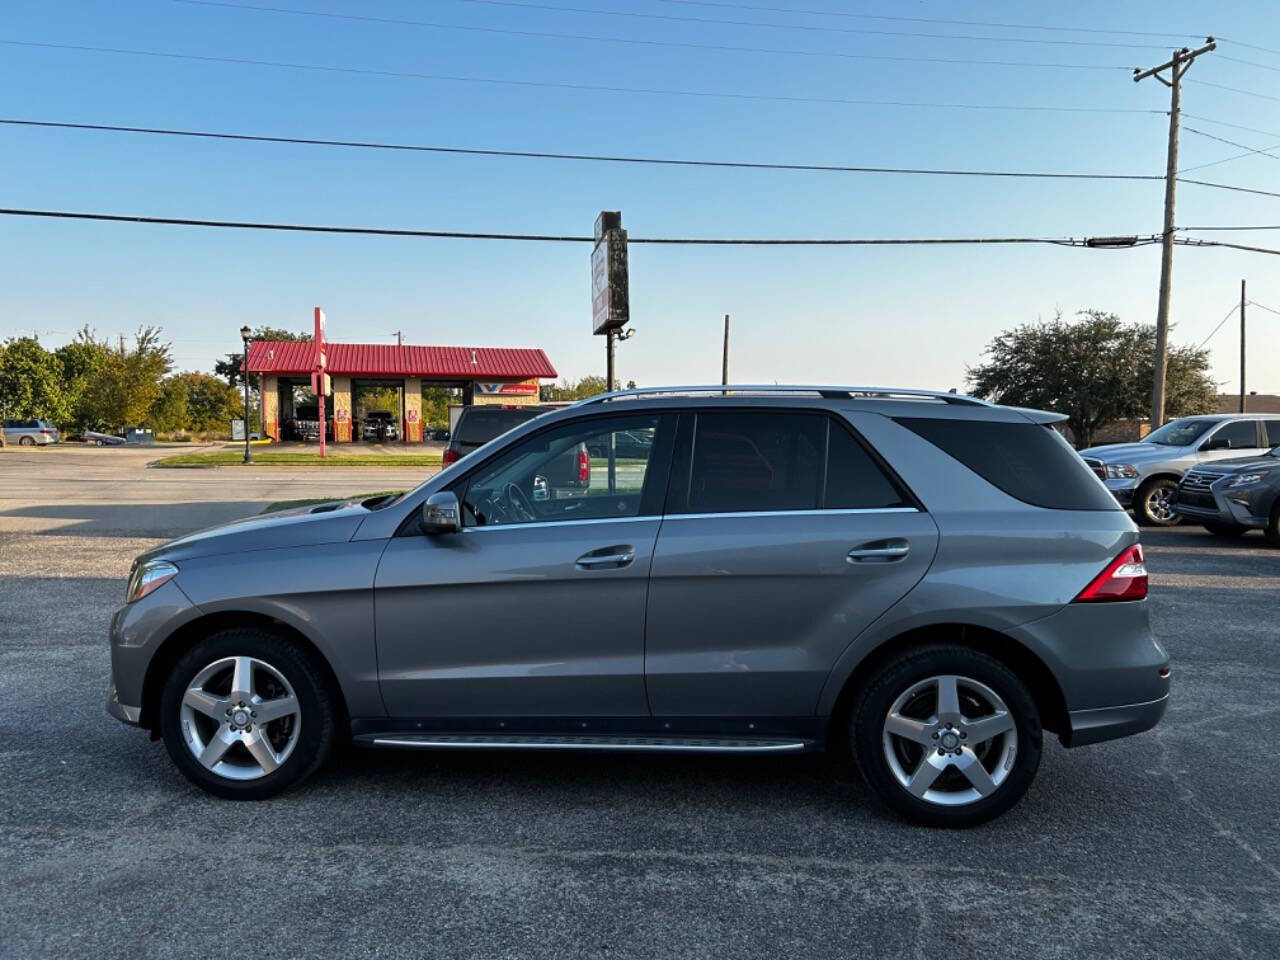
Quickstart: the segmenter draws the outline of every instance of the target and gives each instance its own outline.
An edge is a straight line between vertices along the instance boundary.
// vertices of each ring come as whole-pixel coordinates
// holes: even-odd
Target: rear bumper
[[[1152,729],[1162,719],[1168,704],[1168,694],[1156,700],[1125,705],[1073,711],[1069,713],[1070,728],[1059,735],[1064,746],[1073,747],[1096,743],[1140,733]]]

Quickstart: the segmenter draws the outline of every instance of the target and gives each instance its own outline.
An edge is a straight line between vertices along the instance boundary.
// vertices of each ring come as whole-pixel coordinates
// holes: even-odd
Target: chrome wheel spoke
[[[957,677],[953,676],[942,676],[937,678],[937,717],[940,722],[960,723],[963,719],[960,708]]]
[[[970,721],[965,721],[963,729],[967,736],[967,740],[970,747],[976,746],[1013,729],[1015,725],[1012,716],[1007,712],[1002,711],[995,714]]]
[[[278,698],[259,702],[254,705],[253,710],[255,715],[254,720],[260,724],[264,724],[299,713],[298,701],[292,695]]]
[[[225,711],[228,707],[228,702],[212,695],[200,689],[188,689],[183,697],[183,704],[203,715],[221,721],[225,720]]]
[[[988,796],[995,791],[996,785],[991,775],[985,768],[977,756],[969,747],[964,747],[955,764],[982,797]]]
[[[233,674],[231,684],[232,698],[239,697],[246,699],[252,696],[254,692],[253,681],[253,661],[251,657],[239,656],[234,658]]]
[[[921,799],[948,764],[948,758],[930,751],[923,758],[906,785],[908,792]]]
[[[259,727],[250,732],[246,733],[242,736],[241,741],[251,755],[258,763],[264,773],[272,773],[280,764],[280,759],[268,741],[264,729]]]
[[[898,713],[891,713],[886,720],[885,731],[913,742],[928,746],[932,745],[933,738],[933,725],[922,721],[906,717]]]
[[[199,762],[207,769],[211,769],[220,761],[227,751],[238,739],[235,734],[223,727],[215,732],[203,748],[198,757]]]

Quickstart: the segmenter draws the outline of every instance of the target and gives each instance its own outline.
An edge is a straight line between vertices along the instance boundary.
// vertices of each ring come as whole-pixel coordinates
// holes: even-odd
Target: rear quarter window
[[[1039,507],[1068,510],[1119,510],[1118,504],[1088,469],[1083,462],[1051,428],[1029,422],[1021,423],[922,418],[897,418],[896,422],[925,439],[1011,497]]]
[[[464,412],[458,424],[454,439],[462,443],[482,444],[531,419],[540,414],[543,410],[508,410],[502,409],[484,410],[472,406],[468,412]]]

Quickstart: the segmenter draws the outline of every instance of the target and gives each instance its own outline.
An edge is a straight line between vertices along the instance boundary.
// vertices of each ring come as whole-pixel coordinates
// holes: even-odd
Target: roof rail
[[[988,402],[972,397],[951,392],[869,386],[790,385],[783,384],[754,385],[693,385],[634,388],[603,393],[579,401],[572,406],[583,406],[624,399],[654,396],[692,394],[728,395],[775,394],[790,395],[815,394],[828,399],[866,398],[870,399],[935,400],[953,404],[971,406],[992,406]]]

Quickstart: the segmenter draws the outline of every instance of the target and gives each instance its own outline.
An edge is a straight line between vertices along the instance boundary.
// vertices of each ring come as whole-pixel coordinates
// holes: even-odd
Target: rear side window
[[[1010,496],[1035,506],[1071,510],[1119,510],[1113,497],[1101,486],[1082,461],[1051,428],[1037,424],[919,418],[897,418],[896,422],[922,437]]]
[[[1266,445],[1270,447],[1280,446],[1280,420],[1268,420],[1263,422],[1266,439]]]
[[[905,507],[910,505],[903,492],[885,473],[868,452],[849,431],[835,421],[831,421],[829,427],[826,492],[823,506],[828,509],[865,509]]]
[[[474,407],[463,413],[458,424],[455,439],[461,443],[482,444],[529,420],[543,412],[541,408],[534,410],[483,409]]]
[[[1257,434],[1257,422],[1253,420],[1227,422],[1211,436],[1208,442],[1220,449],[1249,449],[1257,447],[1258,443]],[[1223,447],[1224,440],[1228,446]]]

